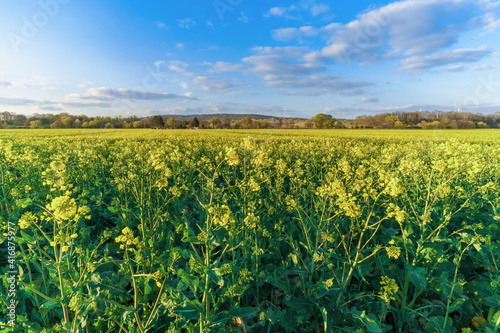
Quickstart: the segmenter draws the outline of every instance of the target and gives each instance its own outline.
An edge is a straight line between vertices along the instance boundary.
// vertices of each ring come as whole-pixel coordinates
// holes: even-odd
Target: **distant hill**
[[[190,115],[168,114],[160,115],[164,118],[167,119],[171,117],[175,119],[191,119],[196,117],[200,120],[209,120],[215,117],[221,119],[240,120],[247,117],[250,117],[255,120],[279,119],[280,118],[287,119],[291,119],[304,120],[308,118],[281,117],[253,114],[224,114],[218,113],[220,114],[196,114]]]

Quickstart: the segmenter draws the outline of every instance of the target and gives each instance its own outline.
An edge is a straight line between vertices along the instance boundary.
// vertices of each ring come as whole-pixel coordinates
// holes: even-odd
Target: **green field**
[[[2,299],[0,332],[439,332],[497,332],[500,327],[500,180],[500,131],[496,130],[209,130],[146,130],[0,130],[0,192]],[[15,295],[8,296],[13,289],[9,256],[15,251]],[[9,303],[15,299],[15,328],[9,326]]]

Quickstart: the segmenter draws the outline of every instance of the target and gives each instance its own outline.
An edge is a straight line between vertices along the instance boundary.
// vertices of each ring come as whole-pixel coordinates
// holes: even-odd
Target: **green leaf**
[[[328,319],[327,321],[328,315],[328,311],[323,307],[320,308],[324,322],[323,325],[324,323],[325,332],[327,332],[329,331],[328,326]]]
[[[409,266],[408,270],[410,275],[410,280],[414,286],[418,289],[424,289],[427,285],[427,280],[426,276],[427,272],[424,268],[421,267]]]
[[[153,290],[153,289],[149,283],[146,283],[145,288],[145,295],[149,295]]]
[[[107,207],[108,211],[109,211],[113,214],[116,214],[117,213],[117,209],[116,208],[112,206],[109,206]]]
[[[452,312],[457,311],[466,301],[466,299],[464,298],[457,298],[453,304],[451,306],[449,311]]]
[[[140,308],[138,308],[133,311],[124,311],[124,313],[122,315],[122,323],[124,323],[126,319],[129,315],[133,315],[139,312]]]
[[[21,230],[20,232],[23,239],[28,242],[32,242],[34,241],[33,237],[28,234],[25,232]]]
[[[195,308],[180,308],[182,309],[178,309],[174,310],[174,313],[180,316],[185,320],[190,320],[195,319],[199,317],[199,310]]]
[[[60,302],[49,301],[41,305],[41,308],[49,309],[53,308],[58,307],[60,306]]]
[[[496,295],[495,295],[488,297],[484,298],[484,304],[489,307],[496,308],[496,307],[500,307],[500,296]]]
[[[298,309],[305,309],[309,308],[314,305],[310,300],[306,298],[301,298],[293,297],[288,301],[285,304],[291,308]]]
[[[207,273],[209,277],[209,281],[211,281],[215,283],[221,287],[224,285],[224,281],[222,277],[219,275],[215,274],[214,270],[208,269],[206,273]]]
[[[231,316],[236,317],[246,318],[255,316],[260,310],[259,308],[251,307],[244,307],[242,308],[238,308],[230,310],[229,312]]]
[[[372,315],[366,315],[366,311],[361,312],[358,310],[352,310],[351,312],[354,318],[359,319],[367,329],[369,331],[367,332],[378,333],[382,333],[382,330],[376,321],[374,316]]]
[[[199,279],[195,278],[195,279],[188,278],[190,277],[184,276],[179,282],[177,286],[177,289],[182,291],[186,291],[188,287],[193,288],[197,288],[199,285]]]

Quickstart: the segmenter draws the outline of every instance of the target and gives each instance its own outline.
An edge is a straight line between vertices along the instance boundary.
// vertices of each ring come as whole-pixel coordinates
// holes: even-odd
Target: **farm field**
[[[0,130],[0,195],[2,299],[0,332],[10,332],[7,295],[12,288],[10,253],[16,252],[15,332],[428,332],[498,332],[500,327],[500,130],[441,131],[401,130],[146,130]]]

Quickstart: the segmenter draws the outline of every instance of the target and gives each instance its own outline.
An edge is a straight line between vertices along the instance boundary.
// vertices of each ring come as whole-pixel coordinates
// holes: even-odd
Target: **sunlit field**
[[[14,289],[18,332],[441,332],[497,332],[500,327],[500,180],[500,130],[138,130],[0,130],[0,195],[2,296]],[[7,300],[3,297],[1,333],[10,331]],[[15,268],[8,258],[15,251]],[[11,270],[17,284],[12,287]]]

